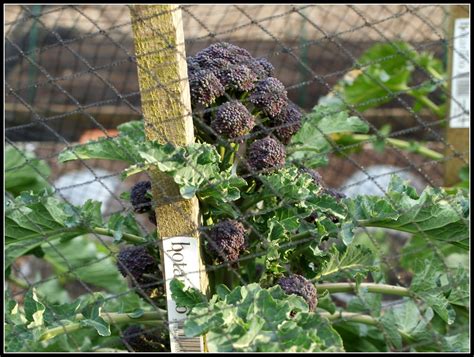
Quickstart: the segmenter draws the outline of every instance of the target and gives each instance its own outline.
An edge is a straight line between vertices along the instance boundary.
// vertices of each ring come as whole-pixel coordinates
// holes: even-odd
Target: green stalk
[[[224,268],[224,266],[220,266],[220,267],[214,270],[215,283],[214,288],[220,284],[224,284],[226,272]]]
[[[425,96],[421,96],[413,95],[412,93],[408,92],[407,94],[411,95],[433,111],[437,116],[441,118],[443,115],[444,114],[442,108],[434,103],[428,98]]]
[[[126,241],[127,241],[131,243],[138,243],[138,244],[142,243],[146,243],[146,239],[142,237],[138,236],[128,233],[122,233],[122,238]],[[108,236],[113,237],[115,231],[111,229],[99,227],[93,227],[95,228],[91,228],[91,233],[95,233]]]
[[[145,312],[142,316],[138,318],[134,318],[130,317],[128,313],[101,313],[101,317],[110,324],[133,323],[155,321],[157,322],[157,325],[165,325],[163,320],[166,316],[166,311],[160,309],[159,311]],[[39,340],[43,341],[51,339],[59,335],[65,334],[77,331],[84,327],[80,321],[84,319],[84,316],[80,315],[76,316],[76,318],[80,322],[76,322],[52,328],[47,330],[40,336]]]
[[[428,73],[436,79],[440,81],[443,81],[442,85],[444,86],[442,87],[447,87],[447,84],[443,76],[433,68],[431,67],[427,67],[426,69]]]
[[[291,237],[291,241],[298,241],[298,240],[307,238],[311,237],[315,235],[314,232],[310,231],[305,231],[294,235]]]
[[[31,287],[30,286],[27,282],[12,275],[11,275],[6,278],[6,280],[9,282],[23,289],[27,290]]]
[[[366,283],[361,283],[360,286],[362,288],[366,288],[368,292],[373,293],[377,293],[390,295],[394,295],[406,297],[410,297],[411,295],[408,289],[403,287],[384,284]],[[351,292],[355,292],[356,284],[351,282],[346,282],[344,283],[331,283],[315,284],[317,290],[321,291],[328,290],[329,293]]]
[[[224,279],[223,283],[231,290],[235,289],[234,288],[235,279],[235,275],[236,273],[234,272],[232,267],[228,266],[226,270],[224,270]]]
[[[360,314],[361,313],[342,312],[338,312],[333,314],[326,312],[320,312],[319,315],[326,318],[331,321],[333,321],[341,319],[345,321],[357,322],[362,323],[368,325],[377,325],[378,321],[374,318],[372,316]]]
[[[379,325],[379,321],[375,318],[371,316],[358,313],[344,312],[338,312],[333,314],[326,312],[322,312],[318,314],[322,317],[326,318],[331,321],[335,321],[339,320],[353,322],[360,323],[368,325],[375,326]],[[407,335],[404,331],[398,330],[399,333],[404,341],[407,342],[411,340],[409,335]]]
[[[433,111],[437,116],[441,118],[444,114],[442,108],[437,105],[430,100],[426,95],[420,95],[415,93],[417,92],[413,92],[412,88],[404,84],[405,85],[395,87],[392,89],[402,91],[418,100]]]
[[[224,163],[224,160],[226,152],[226,148],[224,146],[220,145],[219,145],[218,149],[221,160],[221,165],[225,164]]]
[[[236,150],[238,150],[238,144],[232,143],[230,143],[227,148],[227,151],[223,145],[224,151],[225,149],[224,154],[223,156],[221,152],[221,168],[222,170],[226,170],[231,167],[232,167],[234,160]]]
[[[236,157],[236,153],[239,149],[239,144],[233,143],[230,144],[232,149],[231,152],[229,159],[229,164],[232,166],[234,164]]]
[[[413,152],[424,156],[434,160],[442,160],[444,157],[444,155],[428,148],[424,146],[420,146],[413,149]],[[390,138],[385,138],[386,141],[395,147],[405,150],[409,149],[413,146],[411,142],[398,139]],[[373,135],[357,134],[352,134],[352,139],[357,142],[368,142],[377,140],[377,137]]]

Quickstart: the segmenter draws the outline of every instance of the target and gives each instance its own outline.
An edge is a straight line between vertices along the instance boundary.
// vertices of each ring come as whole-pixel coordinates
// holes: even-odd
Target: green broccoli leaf
[[[175,183],[179,186],[182,198],[188,199],[192,198],[200,188],[209,184],[212,180],[216,180],[220,175],[219,163],[220,157],[216,150],[212,145],[195,143],[184,147],[176,147],[170,144],[163,145],[156,142],[144,142],[137,151],[140,157],[139,164],[132,166],[125,170],[122,176],[125,177],[149,170],[155,167],[160,171],[172,177]]]
[[[81,326],[89,326],[95,328],[100,336],[110,336],[111,334],[110,327],[109,323],[104,320],[100,315],[101,310],[104,303],[104,299],[99,293],[95,296],[90,296],[86,303],[81,306],[81,312],[84,317],[84,319],[80,321]]]
[[[122,278],[116,266],[114,259],[110,250],[98,241],[96,237],[88,235],[83,235],[64,242],[59,241],[43,243],[42,248],[45,253],[44,260],[51,264],[56,274],[65,280],[75,281],[75,280],[101,287],[112,293],[120,293],[127,289],[127,285],[126,280]]]
[[[46,189],[51,192],[51,187],[47,180],[51,173],[51,170],[47,163],[43,160],[37,159],[33,153],[18,149],[12,146],[7,146],[5,149],[5,164],[4,168],[5,176],[5,190],[17,197],[22,191],[32,191],[37,193]]]
[[[448,294],[447,298],[450,304],[461,306],[468,308],[469,306],[469,298],[470,294],[469,283],[469,277],[468,270],[463,266],[459,266],[454,274],[448,282],[447,286]]]
[[[141,161],[138,154],[139,144],[145,142],[145,136],[143,126],[143,121],[132,121],[118,126],[119,136],[103,138],[95,141],[91,141],[85,144],[70,148],[67,148],[59,154],[58,161],[62,163],[75,160],[99,159],[124,161],[128,163],[134,164]]]
[[[27,254],[45,242],[49,240],[60,238],[64,239],[71,238],[81,235],[87,232],[87,228],[80,223],[81,219],[81,212],[73,211],[70,206],[54,197],[50,196],[45,192],[38,194],[28,193],[24,192],[14,200],[7,202],[6,208],[5,229],[5,239],[6,267],[10,266],[13,261],[19,256]]]
[[[114,242],[120,242],[122,239],[124,233],[129,233],[140,236],[142,234],[134,215],[132,213],[128,213],[124,215],[120,212],[111,215],[106,226],[114,231]]]
[[[435,260],[418,260],[415,266],[414,276],[410,287],[410,291],[427,303],[447,324],[452,324],[455,319],[456,312],[450,305],[449,301],[444,295],[440,285],[440,279],[444,272],[439,262]]]
[[[172,298],[178,306],[182,306],[187,308],[190,310],[195,306],[199,304],[207,301],[206,297],[198,290],[194,288],[189,288],[185,289],[185,284],[181,281],[175,278],[170,282],[170,287]]]
[[[326,319],[308,311],[308,307],[305,301],[299,296],[285,294],[278,285],[268,289],[264,289],[257,284],[253,283],[214,296],[206,303],[195,304],[189,314],[184,326],[185,334],[190,337],[206,334],[206,340],[210,352],[274,352],[343,351],[342,340]],[[176,297],[184,293],[184,285],[175,283]]]
[[[43,316],[45,311],[45,307],[39,300],[37,296],[34,288],[29,290],[25,295],[24,305],[25,317],[31,324],[28,324],[28,328],[36,327],[40,327],[44,324],[43,320]]]
[[[51,250],[55,240],[61,240],[61,248],[68,249],[74,246],[77,251],[69,250],[71,254],[76,255],[83,251],[77,243],[70,243],[66,244],[68,240],[90,233],[98,227],[105,231],[100,208],[101,202],[89,200],[79,207],[74,207],[45,192],[38,194],[24,192],[14,199],[7,202],[5,216],[5,251],[6,269],[10,266],[14,260],[20,256],[36,253],[43,249],[42,255],[45,249],[49,250],[51,260],[55,254]],[[137,229],[134,219],[126,218],[117,235]],[[64,268],[65,264],[64,259],[60,259],[61,271],[68,270]],[[90,267],[90,269],[101,270],[99,264]],[[116,278],[110,281],[117,282]]]
[[[333,246],[330,252],[330,258],[325,262],[316,276],[316,279],[328,281],[337,281],[348,277],[358,272],[365,273],[376,270],[377,268],[374,264],[374,257],[372,253],[369,249],[359,245],[352,244],[347,247],[346,251],[342,254]]]
[[[394,98],[393,94],[407,89],[414,67],[412,61],[418,54],[410,45],[404,42],[399,41],[395,42],[376,44],[364,53],[358,60],[361,69],[353,80],[349,81],[343,81],[338,84],[343,88],[340,91],[345,102],[356,106],[358,110],[363,111],[369,108],[379,106],[390,101]]]
[[[466,193],[460,192],[455,195],[449,195],[441,189],[428,187],[419,196],[414,188],[410,186],[395,174],[391,179],[388,189],[384,197],[367,195],[343,200],[349,211],[348,216],[352,217],[361,226],[383,227],[420,235],[425,238],[448,242],[467,249],[469,245],[469,200]]]
[[[287,147],[288,161],[297,162],[307,167],[311,168],[326,165],[328,161],[327,156],[332,148],[332,144],[331,134],[353,133],[367,133],[369,129],[367,123],[355,116],[349,116],[347,110],[342,110],[339,105],[317,105],[313,109],[303,120],[301,128],[292,138],[290,143]]]

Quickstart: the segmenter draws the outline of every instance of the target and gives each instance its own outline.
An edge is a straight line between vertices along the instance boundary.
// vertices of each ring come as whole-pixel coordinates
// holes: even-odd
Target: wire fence
[[[33,287],[46,312],[44,319],[50,326],[40,337],[28,333],[36,327],[11,329],[10,336],[18,336],[11,350],[36,351],[139,351],[135,336],[143,337],[143,330],[130,330],[131,325],[141,325],[150,335],[144,339],[159,338],[152,351],[169,351],[169,327],[166,317],[165,278],[155,267],[138,280],[134,268],[118,260],[124,246],[144,246],[161,265],[166,254],[158,243],[156,217],[137,213],[126,194],[138,181],[156,181],[156,177],[144,172],[122,180],[121,175],[130,163],[138,163],[135,149],[116,140],[118,126],[139,120],[165,144],[172,136],[165,126],[192,116],[197,142],[209,141],[228,154],[238,141],[230,139],[212,123],[223,107],[237,98],[248,105],[249,97],[227,89],[215,103],[198,104],[191,84],[192,114],[174,91],[177,84],[193,82],[193,59],[214,43],[227,42],[246,50],[255,58],[266,58],[273,67],[273,76],[282,82],[289,101],[307,119],[320,105],[337,102],[340,107],[328,113],[335,122],[342,106],[368,130],[352,133],[315,127],[324,149],[306,160],[329,157],[329,164],[317,164],[317,184],[340,205],[342,194],[354,201],[357,195],[376,195],[386,200],[400,218],[405,214],[406,202],[397,201],[388,191],[390,175],[402,176],[420,193],[428,187],[445,187],[444,172],[446,163],[457,159],[461,166],[469,166],[468,147],[463,151],[446,139],[445,132],[456,118],[449,115],[448,105],[461,107],[456,115],[469,118],[469,109],[459,96],[452,96],[449,84],[454,78],[448,68],[450,52],[469,64],[465,51],[453,47],[457,36],[449,30],[450,8],[443,5],[181,5],[171,11],[182,13],[185,54],[145,69],[142,62],[160,53],[181,48],[172,44],[143,54],[132,29],[139,22],[146,23],[154,38],[167,37],[153,26],[162,13],[133,20],[133,7],[122,5],[9,5],[5,7],[5,94],[6,200],[34,204],[21,191],[41,192],[46,187],[45,205],[34,219],[29,210],[17,205],[7,215],[5,239],[7,296],[28,310],[26,300]],[[345,227],[334,208],[325,208],[325,216],[311,219],[302,208],[312,204],[291,197],[291,180],[284,185],[248,162],[251,143],[266,137],[281,139],[285,129],[292,130],[294,123],[268,124],[258,108],[251,113],[257,124],[241,136],[240,149],[231,154],[233,172],[246,181],[248,194],[210,210],[203,196],[199,196],[202,221],[198,229],[211,288],[220,279],[234,287],[255,282],[277,284],[271,277],[299,273],[318,284],[357,281],[362,274],[356,269],[341,269],[338,276],[318,275],[318,267],[338,249],[342,257],[347,250],[340,237]],[[444,330],[428,315],[426,302],[409,289],[416,276],[411,260],[430,254],[442,267],[442,278],[454,295],[465,293],[456,275],[459,267],[468,270],[468,256],[449,245],[462,233],[447,240],[447,246],[433,240],[423,220],[411,222],[409,233],[360,225],[353,239],[369,249],[375,258],[362,282],[406,287],[426,328],[423,340],[405,336],[402,346],[394,342],[393,332],[383,317],[394,307],[406,304],[406,300],[384,294],[378,303],[362,291],[330,295],[337,307],[371,319],[374,330],[356,330],[344,327],[345,316],[332,320],[348,351],[354,349],[347,336],[365,337],[378,348],[375,335],[381,333],[387,351],[445,350],[447,341],[461,350],[451,337],[467,332],[460,306],[455,309],[461,321]],[[230,262],[213,239],[213,225],[225,218],[237,219],[245,227],[247,238],[238,258]],[[103,318],[111,324],[109,333],[100,330],[101,321],[88,324],[99,331],[80,330],[86,323],[70,325],[77,308],[65,318],[65,309],[75,301],[100,303]],[[144,110],[157,91],[183,106],[182,117],[166,117],[160,127]],[[190,155],[184,165],[208,190],[225,191],[225,174],[216,182]],[[79,153],[89,140],[106,139],[112,151],[124,159],[115,161],[91,154],[92,159]],[[279,220],[282,237],[291,230],[293,237],[279,241],[278,250],[298,257],[278,267],[267,263],[275,247],[273,236]],[[188,78],[160,78],[161,68],[171,67],[178,58],[188,59]],[[180,193],[154,184],[154,205],[182,200]],[[459,215],[460,229],[468,232],[468,215],[460,214],[444,190],[439,199]],[[236,339],[223,327],[221,336],[206,338],[209,346]],[[175,221],[190,220],[187,210],[175,205]],[[439,202],[427,200],[422,209],[436,216]],[[116,313],[136,314],[138,319],[121,323]],[[65,220],[63,226],[40,220],[49,215]],[[81,233],[68,236],[77,217],[81,220]],[[303,160],[292,178],[295,185],[301,180]],[[61,214],[51,210],[62,202],[68,205]],[[359,220],[350,210],[344,219],[348,222]],[[72,160],[61,164],[59,159],[66,151]],[[258,192],[266,192],[267,197],[252,203]],[[154,82],[144,90],[141,76]],[[295,147],[287,145],[287,165]],[[195,228],[181,232],[183,236],[194,236]],[[276,343],[283,345],[288,342],[275,333]],[[297,222],[292,229],[283,228],[291,219]],[[346,89],[357,83],[362,87],[357,92]],[[469,17],[469,6],[463,6],[463,17]],[[337,271],[343,262],[334,258]],[[95,207],[88,199],[103,202]],[[247,209],[245,197],[255,209]],[[469,29],[459,37],[469,38]],[[227,218],[219,209],[229,209]],[[90,204],[85,218],[84,206]],[[409,191],[410,200],[417,194]]]

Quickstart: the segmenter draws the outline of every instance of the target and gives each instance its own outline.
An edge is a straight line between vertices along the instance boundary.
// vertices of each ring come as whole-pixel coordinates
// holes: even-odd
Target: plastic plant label
[[[198,239],[191,237],[171,237],[169,238],[163,238],[164,260],[165,277],[166,283],[167,305],[170,336],[170,342],[171,352],[202,352],[204,347],[202,337],[196,337],[190,338],[185,336],[183,330],[183,325],[186,318],[187,309],[176,305],[175,301],[171,298],[170,283],[175,277],[184,283],[186,287],[192,287],[200,290],[200,275]]]
[[[450,119],[449,123],[451,128],[470,128],[470,38],[470,25],[469,18],[461,18],[455,20],[454,29],[453,51],[452,70],[451,96],[450,111]]]

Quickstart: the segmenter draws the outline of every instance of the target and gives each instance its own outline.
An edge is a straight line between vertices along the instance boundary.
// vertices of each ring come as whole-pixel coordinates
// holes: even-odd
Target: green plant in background
[[[44,189],[51,191],[51,187],[47,181],[47,179],[51,173],[51,169],[44,160],[40,160],[32,153],[26,150],[22,150],[12,146],[7,146],[5,150],[5,191],[14,196],[18,196],[22,192],[28,190],[35,192],[39,192]]]
[[[350,72],[335,86],[334,92],[327,97],[322,98],[321,103],[328,101],[342,101],[353,106],[360,111],[364,111],[392,101],[401,94],[409,95],[415,99],[413,110],[417,112],[422,108],[428,108],[441,120],[445,115],[445,104],[439,105],[434,103],[428,96],[439,88],[447,89],[446,75],[441,61],[428,52],[419,52],[407,43],[399,41],[377,44],[368,49],[357,61],[357,69]],[[420,83],[413,83],[413,75],[417,69],[431,77]]]
[[[439,119],[444,119],[446,112],[446,99],[444,93],[447,89],[447,79],[442,62],[429,52],[419,52],[407,43],[399,41],[395,42],[377,44],[368,49],[357,61],[358,69],[350,71],[334,86],[334,90],[326,96],[321,98],[318,105],[313,110],[315,117],[321,104],[330,107],[335,115],[352,107],[361,112],[393,101],[402,94],[407,95],[415,99],[412,109],[417,113],[423,108],[427,108]],[[444,155],[428,148],[422,143],[413,140],[409,141],[390,137],[390,123],[379,129],[378,135],[360,133],[348,131],[342,135],[332,136],[335,145],[342,147],[353,148],[352,151],[363,143],[370,143],[374,149],[382,151],[387,144],[396,148],[416,153],[433,160],[442,160]],[[435,104],[429,96],[441,88],[442,104]],[[420,71],[425,76],[431,77],[420,83],[415,83],[413,77],[416,70]]]
[[[393,175],[385,197],[365,195],[349,198],[324,186],[318,173],[311,168],[328,163],[328,155],[334,146],[333,137],[353,133],[367,133],[368,127],[361,119],[343,110],[335,114],[331,106],[320,105],[304,118],[287,99],[286,92],[272,76],[266,61],[253,59],[246,50],[227,44],[215,44],[189,60],[192,103],[195,110],[196,143],[181,147],[145,140],[143,121],[129,122],[118,127],[119,136],[104,138],[63,151],[58,161],[97,159],[119,160],[130,165],[122,174],[123,179],[154,168],[171,177],[177,185],[182,199],[197,197],[200,206],[203,249],[210,272],[211,294],[207,297],[175,280],[171,284],[173,299],[190,310],[184,329],[187,336],[206,335],[210,351],[466,351],[468,347],[468,272],[461,264],[469,246],[469,197],[466,189],[450,194],[440,188],[427,187],[420,195],[406,182]],[[163,283],[161,272],[154,269],[161,263],[156,234],[144,234],[131,213],[117,213],[106,219],[100,215],[100,202],[88,201],[80,207],[73,206],[45,193],[23,192],[6,206],[6,254],[10,265],[22,255],[36,253],[54,266],[58,275],[99,286],[103,292],[83,295],[75,300],[53,301],[40,284],[28,291],[22,305],[7,297],[6,326],[8,351],[86,351],[106,348],[114,350],[142,350],[168,348],[162,343],[167,337],[164,291],[153,288]],[[358,238],[360,230],[374,227],[406,232],[414,235],[403,248],[407,255],[415,257],[416,251],[430,245],[439,249],[425,250],[418,258],[399,262],[414,276],[408,287],[390,285],[386,280],[383,253]],[[143,182],[121,198],[131,202],[136,213],[150,214],[153,210],[149,189],[153,185]],[[143,333],[137,342],[118,330],[128,325],[127,331],[145,331],[139,325],[157,331],[153,336]],[[356,294],[346,306],[335,306],[332,295],[341,292]],[[399,304],[385,306],[381,295],[391,295],[399,298]],[[113,236],[113,241],[97,243],[93,235]],[[25,285],[12,275],[11,282]],[[78,253],[78,244],[89,248]],[[18,336],[29,344],[19,345]]]

